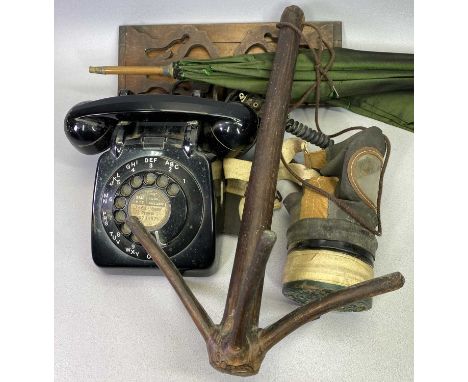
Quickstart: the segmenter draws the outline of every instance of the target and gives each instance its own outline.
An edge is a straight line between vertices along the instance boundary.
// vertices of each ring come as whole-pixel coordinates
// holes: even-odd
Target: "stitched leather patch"
[[[377,149],[370,147],[365,147],[356,151],[351,157],[348,163],[347,172],[349,181],[354,190],[361,199],[370,207],[376,211],[377,207],[377,200],[379,188],[379,183],[383,162],[383,157]]]

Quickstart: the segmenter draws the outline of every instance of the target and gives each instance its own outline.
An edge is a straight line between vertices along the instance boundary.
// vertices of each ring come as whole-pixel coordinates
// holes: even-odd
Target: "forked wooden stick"
[[[239,299],[242,303],[244,309],[234,313],[234,318],[226,323],[214,324],[206,312],[185,282],[180,273],[159,245],[156,240],[134,216],[126,220],[132,231],[167,278],[180,298],[206,342],[211,365],[219,371],[231,374],[245,376],[256,374],[267,351],[286,336],[307,322],[314,320],[326,313],[351,303],[396,290],[402,287],[404,283],[404,279],[401,273],[397,272],[361,283],[330,294],[318,302],[311,302],[296,309],[273,324],[263,329],[251,324],[251,320],[245,320],[247,308],[256,296],[252,292],[261,279],[263,285],[263,276],[269,255],[276,239],[276,235],[271,231],[263,231],[255,255],[255,260],[241,283]]]
[[[287,27],[288,22],[301,30],[304,17],[302,10],[296,6],[290,6],[285,9],[281,17],[282,27],[279,32],[277,49],[264,106],[264,112],[258,135],[236,252],[224,314],[220,324],[214,324],[209,316],[188,287],[180,273],[159,245],[156,240],[135,217],[131,217],[126,221],[132,231],[174,288],[206,342],[211,365],[219,371],[231,374],[245,376],[256,374],[267,351],[286,336],[307,322],[318,318],[325,313],[351,303],[402,288],[405,278],[399,273],[394,273],[355,285],[328,295],[318,302],[311,302],[293,311],[275,323],[264,329],[258,327],[260,308],[266,264],[276,239],[275,233],[270,231],[280,156],[291,91],[294,69],[298,51],[300,37],[293,28]]]

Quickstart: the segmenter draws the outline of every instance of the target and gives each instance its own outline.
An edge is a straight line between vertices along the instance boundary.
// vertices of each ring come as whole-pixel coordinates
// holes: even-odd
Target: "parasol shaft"
[[[107,74],[114,75],[158,75],[172,77],[172,66],[167,66],[97,66],[99,67],[91,66],[88,68],[90,73],[102,74],[107,75]]]

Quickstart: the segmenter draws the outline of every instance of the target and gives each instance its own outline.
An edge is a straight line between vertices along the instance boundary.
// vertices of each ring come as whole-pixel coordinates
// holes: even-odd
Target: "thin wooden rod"
[[[185,282],[181,274],[164,251],[159,245],[154,237],[146,229],[136,217],[130,217],[126,222],[139,241],[157,265],[167,278],[181,300],[206,342],[212,336],[214,325],[211,319]]]
[[[318,302],[311,302],[303,306],[298,308],[263,330],[260,336],[261,345],[265,350],[269,349],[299,327],[310,321],[314,320],[326,313],[354,302],[396,290],[402,287],[405,281],[403,276],[400,272],[395,272],[387,275],[366,281],[346,288],[328,295]]]

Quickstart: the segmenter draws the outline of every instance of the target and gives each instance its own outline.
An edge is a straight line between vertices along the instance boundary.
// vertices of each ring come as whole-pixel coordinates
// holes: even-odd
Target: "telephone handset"
[[[215,260],[215,212],[217,208],[211,166],[217,158],[240,155],[254,145],[259,118],[252,109],[240,103],[228,103],[195,97],[163,95],[126,95],[78,104],[69,111],[65,119],[65,133],[70,142],[82,153],[93,154],[105,151],[98,160],[94,189],[92,227],[92,253],[94,262],[100,266],[154,267],[154,263],[124,222],[129,215],[138,217],[146,227],[156,238],[179,269],[197,275],[208,274]]]

